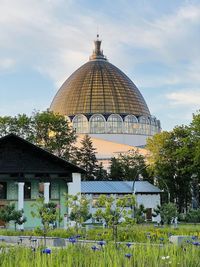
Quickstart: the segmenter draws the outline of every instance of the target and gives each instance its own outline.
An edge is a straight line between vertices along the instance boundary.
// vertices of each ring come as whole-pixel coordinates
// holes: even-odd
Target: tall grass
[[[197,236],[200,240],[200,225],[180,225],[177,230],[172,227],[167,227],[159,228],[152,225],[132,225],[134,226],[120,227],[118,229],[118,241],[141,242],[141,243],[150,241],[155,243],[159,243],[164,237],[164,241],[167,241],[170,235],[178,235]],[[102,239],[108,241],[112,240],[112,229],[105,228],[105,229],[100,228],[98,229],[92,229],[87,231],[84,229],[80,230],[81,237],[84,239],[95,240],[100,240]],[[55,229],[48,232],[48,236],[57,237],[68,238],[77,234],[73,228],[69,228],[68,230],[60,229]],[[19,235],[38,236],[42,236],[42,231],[38,230],[19,232],[19,231],[0,229],[0,235]]]
[[[69,245],[65,248],[61,249],[53,249],[50,255],[48,254],[43,254],[39,247],[35,252],[30,249],[32,248],[18,247],[1,247],[0,252],[0,266],[5,267],[80,267],[134,267],[159,267],[170,266],[175,267],[179,266],[184,267],[191,267],[200,266],[199,262],[200,252],[200,247],[198,247],[188,244],[181,247],[171,245],[167,245],[162,247],[150,245],[149,243],[145,245],[133,245],[130,247],[120,244],[117,247],[112,244],[107,244],[101,248],[101,247],[97,245],[98,250],[94,250],[88,245],[81,245],[79,244]],[[126,257],[125,255],[130,256],[130,258]]]

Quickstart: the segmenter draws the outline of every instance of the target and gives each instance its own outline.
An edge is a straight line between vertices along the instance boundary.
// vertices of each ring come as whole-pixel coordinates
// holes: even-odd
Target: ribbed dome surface
[[[54,112],[64,115],[89,114],[97,114],[95,113],[106,114],[114,113],[123,114],[132,114],[140,116],[143,115],[150,116],[150,112],[142,95],[135,85],[123,72],[103,58],[94,56],[91,61],[88,62],[82,66],[77,70],[66,80],[57,93],[52,102],[50,109]]]

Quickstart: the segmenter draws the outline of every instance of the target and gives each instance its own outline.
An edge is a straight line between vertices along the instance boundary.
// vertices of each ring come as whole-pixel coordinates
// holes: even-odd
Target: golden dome
[[[102,51],[100,49],[101,42],[97,39],[95,42],[95,48],[89,62],[86,63],[73,73],[63,84],[52,101],[50,108],[53,112],[69,116],[73,116],[77,114],[83,114],[88,115],[100,113],[101,114],[111,114],[115,113],[120,114],[133,114],[137,116],[150,116],[150,112],[144,99],[137,87],[120,69],[108,62]]]

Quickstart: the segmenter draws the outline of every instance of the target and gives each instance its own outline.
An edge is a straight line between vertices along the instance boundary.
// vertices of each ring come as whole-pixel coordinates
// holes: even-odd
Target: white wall
[[[149,136],[145,135],[127,134],[91,134],[90,132],[89,136],[96,138],[97,138],[105,140],[122,144],[124,144],[132,146],[142,146],[146,145],[146,141]]]
[[[158,206],[156,205],[160,205],[160,194],[136,194],[136,200],[138,205],[143,204],[145,208],[152,208],[152,213],[154,208],[155,209]],[[160,222],[160,215],[156,217],[152,217],[152,221],[159,222]]]
[[[77,195],[75,194],[81,193],[81,174],[79,173],[72,173],[72,182],[68,183],[68,194],[71,195]]]
[[[157,206],[158,205],[160,205],[160,195],[158,194],[137,194],[136,197],[136,201],[138,205],[143,204],[145,208],[152,208],[152,212]],[[87,197],[90,201],[90,213],[93,214],[96,212],[97,208],[93,207],[92,206],[92,194],[86,194]],[[160,215],[156,217],[152,217],[152,221],[155,222],[160,222]],[[130,210],[130,208],[127,208],[127,210]],[[111,196],[115,197],[115,195],[113,195]]]

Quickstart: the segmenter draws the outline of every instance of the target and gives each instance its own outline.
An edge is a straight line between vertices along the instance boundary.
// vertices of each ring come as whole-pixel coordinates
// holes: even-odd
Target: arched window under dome
[[[133,115],[127,115],[124,120],[124,127],[125,133],[131,133],[129,134],[137,133],[138,129],[138,122],[137,118]]]
[[[117,114],[113,114],[109,116],[107,122],[107,132],[110,133],[122,133],[123,131],[123,121],[121,116]]]
[[[100,114],[94,114],[96,115],[92,115],[89,122],[90,122],[90,133],[105,133],[105,118]]]
[[[142,117],[139,117],[139,122],[140,126],[139,126],[140,128],[139,133],[141,134],[150,135],[150,122],[148,118],[144,116],[140,116]]]
[[[73,128],[75,129],[76,133],[88,133],[88,121],[86,117],[84,115],[80,114],[78,115],[77,115],[74,117],[72,123],[73,121]]]

